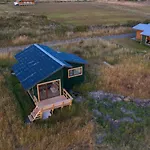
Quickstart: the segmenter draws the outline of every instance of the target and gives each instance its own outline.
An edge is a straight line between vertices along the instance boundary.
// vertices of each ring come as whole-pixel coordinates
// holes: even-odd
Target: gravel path
[[[101,36],[89,37],[85,37],[77,38],[66,40],[59,41],[45,42],[41,44],[43,44],[52,47],[50,46],[55,46],[68,44],[73,43],[77,43],[81,41],[84,41],[92,39],[97,40],[102,39],[107,40],[114,39],[127,38],[131,38],[135,36],[135,33],[126,33],[128,34],[113,35],[107,36],[103,36],[99,37]],[[13,46],[4,48],[0,48],[0,52],[2,53],[9,52],[16,52],[22,50],[30,45],[24,45],[22,46]]]

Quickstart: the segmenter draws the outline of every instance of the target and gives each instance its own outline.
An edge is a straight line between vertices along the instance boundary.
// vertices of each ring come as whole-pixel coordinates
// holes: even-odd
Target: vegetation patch
[[[149,107],[140,107],[133,102],[122,102],[124,101],[118,102],[113,102],[113,101],[109,99],[93,100],[91,98],[89,105],[89,106],[92,111],[93,109],[96,114],[96,120],[100,126],[102,126],[104,130],[105,128],[105,133],[104,142],[113,144],[113,147],[116,148],[122,149],[124,150],[126,146],[130,149],[134,149],[136,147],[137,149],[141,149],[141,145],[144,146],[144,149],[148,149],[148,141],[149,133],[144,132],[149,130],[149,125],[150,121],[149,117],[150,113]],[[142,144],[145,143],[146,145]]]
[[[117,93],[119,92],[120,93],[124,95],[129,96],[141,98],[149,98],[150,96],[150,94],[148,90],[150,83],[150,75],[149,77],[150,72],[149,63],[146,61],[142,61],[141,58],[142,57],[134,59],[136,58],[131,57],[129,60],[129,58],[124,60],[121,64],[117,65],[113,68],[110,68],[106,67],[103,69],[102,70],[102,74],[101,78],[103,83],[105,83],[101,86],[109,91],[111,91]]]

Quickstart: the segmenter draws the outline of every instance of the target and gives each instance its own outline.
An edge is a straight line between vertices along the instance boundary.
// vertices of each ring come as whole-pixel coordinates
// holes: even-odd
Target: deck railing
[[[42,113],[46,110],[51,110],[53,114],[54,109],[61,108],[65,107],[63,106],[69,106],[69,108],[72,104],[72,101],[73,99],[71,95],[64,89],[63,90],[63,95],[66,99],[63,98],[62,101],[54,101],[54,103],[49,104],[48,102],[47,106],[45,103],[44,106],[40,107],[40,104],[38,107],[38,104],[42,102],[39,102],[38,101],[36,97],[34,96],[33,95],[33,100],[36,105],[36,106],[29,116],[28,117],[31,122],[37,119],[41,119],[42,117]],[[60,100],[61,100],[61,97],[62,96],[58,96],[59,99],[60,97]]]
[[[38,102],[38,98],[37,100],[36,96],[33,96],[33,100],[35,104]]]
[[[64,89],[63,90],[63,95],[68,99],[72,100],[73,99],[71,95]]]

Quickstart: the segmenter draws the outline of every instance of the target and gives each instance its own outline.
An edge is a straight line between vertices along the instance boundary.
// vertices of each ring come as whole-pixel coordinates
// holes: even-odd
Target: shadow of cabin
[[[81,84],[84,80],[84,69],[85,65],[87,62],[81,58],[75,55],[63,52],[58,52],[46,46],[42,45],[35,44],[30,46],[16,55],[15,58],[16,58],[18,62],[13,66],[13,71],[25,90],[26,90],[34,102],[35,103],[35,107],[34,109],[28,117],[31,122],[37,119],[43,118],[43,116],[47,115],[46,119],[47,118],[53,113],[54,109],[61,108],[65,106],[71,106],[73,98],[72,97],[68,92],[69,90],[73,88],[73,86],[77,84]]]

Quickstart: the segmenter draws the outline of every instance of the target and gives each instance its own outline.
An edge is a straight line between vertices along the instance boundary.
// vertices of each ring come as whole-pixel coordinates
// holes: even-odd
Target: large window
[[[58,96],[62,95],[61,94],[61,88],[60,83],[61,85],[60,80],[53,80],[55,81],[51,81],[43,83],[37,85],[38,89],[38,98],[40,101],[43,100],[51,98]]]
[[[68,78],[76,77],[77,76],[81,76],[83,72],[83,71],[82,67],[76,67],[78,68],[69,69],[68,72]]]

